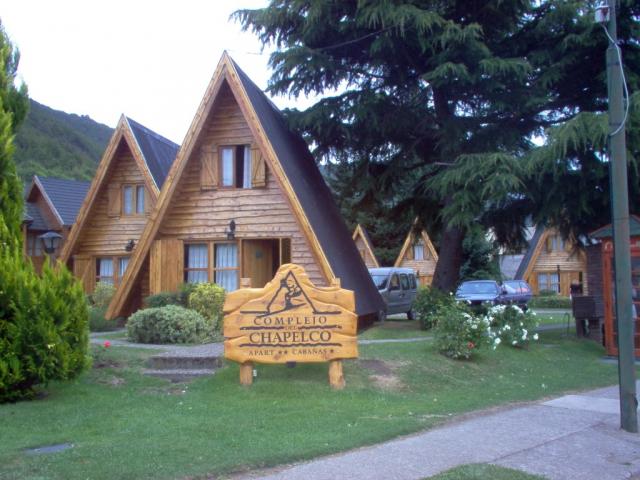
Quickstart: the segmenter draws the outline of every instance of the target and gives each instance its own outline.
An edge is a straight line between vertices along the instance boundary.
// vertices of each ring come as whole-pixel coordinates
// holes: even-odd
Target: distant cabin
[[[129,118],[122,116],[106,148],[79,212],[77,221],[62,252],[61,258],[81,281],[86,293],[92,293],[98,281],[118,286],[127,270],[132,253],[148,221],[165,179],[178,150],[178,145]],[[146,286],[141,295],[149,294]]]
[[[343,288],[355,291],[357,311],[361,325],[373,321],[384,307],[352,239],[314,160],[301,136],[290,131],[282,114],[225,52],[219,63],[189,130],[163,185],[149,221],[135,227],[135,237],[144,228],[106,315],[110,318],[127,315],[138,308],[145,294],[177,290],[182,283],[216,282],[228,291],[238,289],[243,278],[254,287],[263,287],[274,275],[281,264],[294,263],[303,266],[314,284],[328,286],[338,277]]]
[[[366,229],[359,224],[358,224],[355,229],[352,236],[359,253],[365,264],[369,268],[379,268],[380,266],[373,249],[373,245]]]
[[[422,230],[417,232],[412,228],[409,232],[394,265],[396,267],[412,268],[416,273],[420,285],[431,285],[438,260],[438,255],[426,231]]]
[[[570,286],[573,281],[582,285],[583,292],[587,294],[586,257],[583,250],[578,248],[576,243],[564,239],[556,229],[538,225],[530,241],[529,246],[515,274],[515,279],[521,279],[527,281],[531,286],[533,293],[537,295],[542,291],[553,291],[559,294],[567,296],[570,294]]]
[[[23,220],[23,245],[24,255],[30,258],[37,271],[41,270],[45,257],[44,247],[40,236],[49,232],[57,233],[62,237],[58,248],[51,254],[54,259],[58,257],[68,237],[89,187],[89,182],[39,176],[35,175],[25,192],[25,200]]]

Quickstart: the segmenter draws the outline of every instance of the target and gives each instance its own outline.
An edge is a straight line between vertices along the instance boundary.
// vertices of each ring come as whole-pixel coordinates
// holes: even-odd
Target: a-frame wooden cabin
[[[59,245],[50,255],[54,258],[58,257],[69,234],[89,187],[89,182],[84,181],[45,177],[34,175],[30,186],[26,189],[25,198],[23,224],[23,248],[25,256],[30,258],[35,268],[39,273],[46,258],[42,241],[40,236],[49,232],[55,232],[62,237]]]
[[[352,236],[361,257],[368,268],[379,268],[380,266],[376,256],[373,250],[373,246],[370,238],[365,228],[358,224],[355,229]]]
[[[174,143],[129,118],[122,116],[106,148],[73,227],[59,259],[71,268],[75,276],[80,279],[86,292],[91,293],[98,281],[118,285],[124,275],[134,248],[146,224],[179,147]]]
[[[157,205],[134,253],[130,266],[107,311],[107,318],[128,315],[139,305],[141,292],[149,291],[153,293],[176,290],[184,282],[216,282],[230,291],[239,287],[241,277],[249,279],[253,287],[263,287],[281,264],[294,263],[303,266],[315,285],[329,285],[338,277],[343,288],[355,290],[357,312],[362,325],[372,322],[384,306],[327,187],[303,139],[290,131],[282,114],[225,52],[224,52],[160,194]]]
[[[418,220],[416,219],[406,238],[401,250],[394,265],[396,267],[412,268],[416,273],[417,278],[420,285],[431,285],[438,259],[438,255],[428,235],[425,230],[421,230],[416,233],[415,226]]]
[[[515,279],[522,279],[529,283],[535,296],[542,291],[554,291],[567,297],[570,293],[571,282],[576,282],[582,285],[583,292],[587,293],[588,289],[586,271],[586,257],[583,251],[576,248],[575,244],[563,238],[556,229],[538,225],[534,234],[529,243],[529,247],[515,275]]]

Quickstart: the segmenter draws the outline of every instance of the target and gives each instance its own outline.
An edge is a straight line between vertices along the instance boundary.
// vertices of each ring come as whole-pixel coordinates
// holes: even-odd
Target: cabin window
[[[546,290],[555,292],[560,294],[560,289],[559,278],[558,273],[538,273],[538,291]]]
[[[144,186],[138,185],[140,186],[136,186],[136,214],[144,214],[145,212],[145,206],[144,202],[145,196],[145,191]]]
[[[193,283],[214,282],[229,291],[237,290],[239,283],[239,272],[238,249],[237,243],[225,242],[209,242],[211,243],[193,244],[185,245],[185,273],[184,280],[188,283]],[[212,268],[209,268],[211,254],[213,254],[213,260]]]
[[[129,257],[100,257],[96,259],[96,283],[101,282],[117,286],[122,277],[123,277],[129,262]]]
[[[552,252],[565,251],[565,244],[564,240],[561,235],[553,235],[548,237],[547,242],[547,250],[549,253]]]
[[[185,269],[185,282],[190,283],[203,283],[208,281],[208,244],[192,244],[188,245],[185,245],[185,257],[184,261]]]
[[[225,146],[220,148],[220,159],[221,187],[226,188],[252,188],[252,183],[251,150],[250,145],[241,145],[237,146]]]
[[[122,188],[122,209],[123,215],[145,214],[145,187],[142,185],[124,185]]]
[[[421,242],[419,242],[414,245],[414,260],[424,260],[424,244]]]
[[[30,256],[43,256],[43,248],[42,241],[39,239],[37,234],[33,233],[27,233],[27,254]]]

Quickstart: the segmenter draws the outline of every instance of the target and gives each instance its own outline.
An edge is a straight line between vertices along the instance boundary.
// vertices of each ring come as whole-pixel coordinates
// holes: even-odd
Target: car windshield
[[[457,291],[458,294],[497,294],[497,289],[495,283],[477,282],[466,282],[459,287]]]
[[[386,275],[372,275],[372,279],[378,290],[382,290],[386,288],[388,276]]]

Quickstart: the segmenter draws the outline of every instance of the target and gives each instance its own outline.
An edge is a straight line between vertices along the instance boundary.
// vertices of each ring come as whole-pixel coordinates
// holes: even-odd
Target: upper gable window
[[[145,213],[145,189],[143,185],[124,185],[122,191],[122,209],[123,215],[139,215]]]
[[[220,148],[220,169],[221,187],[228,188],[252,188],[252,174],[251,147],[248,145],[241,145],[237,146],[225,146]]]
[[[424,244],[420,241],[414,245],[414,259],[417,260],[425,260],[424,249]]]

